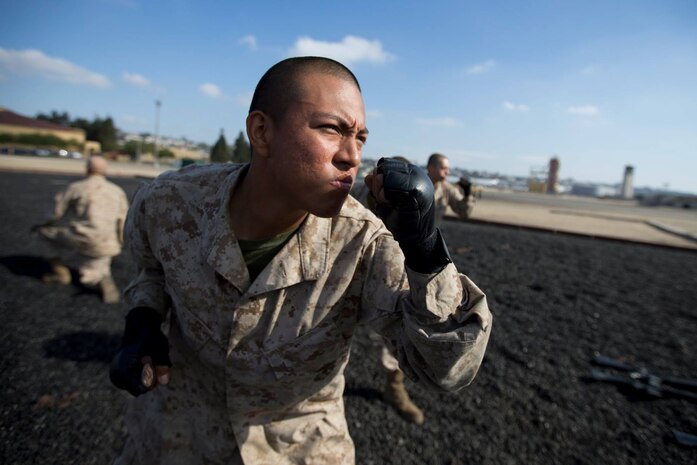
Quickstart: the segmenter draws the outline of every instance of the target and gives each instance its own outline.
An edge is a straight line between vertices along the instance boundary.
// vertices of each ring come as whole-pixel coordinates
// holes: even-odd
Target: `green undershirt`
[[[260,273],[273,258],[284,246],[297,230],[295,230],[272,237],[273,238],[258,240],[238,240],[239,245],[249,272],[250,278],[250,282],[253,282]]]

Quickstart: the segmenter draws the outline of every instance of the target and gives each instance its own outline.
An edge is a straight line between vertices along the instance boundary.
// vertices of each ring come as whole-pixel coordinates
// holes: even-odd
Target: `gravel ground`
[[[595,351],[651,368],[657,373],[697,377],[694,342],[697,331],[697,253],[498,227],[452,222],[443,228],[457,266],[486,291],[495,319],[488,352],[474,385],[456,394],[435,393],[408,381],[409,392],[426,413],[426,423],[420,427],[405,422],[379,398],[385,377],[378,365],[380,345],[363,330],[357,334],[348,370],[345,397],[349,426],[356,445],[358,464],[678,464],[697,463],[697,448],[677,444],[672,430],[697,434],[697,403],[677,398],[651,399],[609,384],[585,381]],[[76,286],[45,285],[38,280],[48,250],[28,233],[51,209],[53,194],[77,177],[0,173],[0,314],[5,336],[0,340],[0,464],[109,464],[122,448],[124,434],[121,413],[127,395],[110,386],[106,366],[119,341],[126,309],[123,305],[102,305],[97,295]],[[133,268],[127,256],[114,260],[114,277],[120,286],[126,285]],[[131,197],[139,181],[125,178],[116,180]]]

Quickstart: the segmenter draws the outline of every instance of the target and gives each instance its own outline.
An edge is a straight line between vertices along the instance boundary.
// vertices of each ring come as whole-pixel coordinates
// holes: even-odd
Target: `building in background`
[[[571,194],[574,195],[596,197],[605,198],[616,197],[618,194],[618,189],[614,186],[591,183],[574,183],[571,188]]]
[[[545,193],[546,189],[548,173],[548,167],[536,167],[536,168],[530,168],[527,185],[527,189],[529,192],[540,193]]]
[[[621,194],[622,198],[629,199],[634,198],[634,188],[633,183],[634,169],[632,165],[627,165],[625,168],[622,186],[621,190]]]
[[[3,153],[20,153],[29,149],[41,149],[74,153],[79,152],[87,156],[101,152],[100,142],[86,140],[86,134],[84,129],[68,127],[57,124],[20,115],[4,108],[0,108],[0,147]]]
[[[546,192],[549,194],[557,194],[559,191],[559,173],[560,163],[558,157],[554,157],[550,159],[548,173],[547,177]]]
[[[552,157],[547,166],[530,168],[527,184],[527,188],[528,192],[555,194],[561,193],[561,189],[559,181],[559,173],[560,163],[558,157]]]
[[[69,127],[24,116],[4,108],[0,108],[0,147],[3,153],[21,153],[31,149],[51,150],[61,154],[66,153],[79,153],[88,155],[101,152],[101,146],[99,142],[87,140],[84,129]]]

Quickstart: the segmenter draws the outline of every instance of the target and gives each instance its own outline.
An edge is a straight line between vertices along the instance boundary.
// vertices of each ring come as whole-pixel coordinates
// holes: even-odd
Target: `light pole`
[[[160,100],[155,100],[156,110],[155,126],[154,143],[154,163],[156,168],[159,168],[159,159],[158,146],[159,124],[159,114],[160,110],[161,102]]]

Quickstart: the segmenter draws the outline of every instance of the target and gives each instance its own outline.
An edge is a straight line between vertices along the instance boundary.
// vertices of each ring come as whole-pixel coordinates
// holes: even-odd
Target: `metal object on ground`
[[[679,431],[673,429],[672,431],[675,439],[679,444],[691,447],[697,447],[697,436],[687,433]]]
[[[620,375],[594,369],[586,379],[593,381],[609,382],[623,387],[627,387],[653,398],[664,398],[668,397],[685,399],[697,402],[697,380],[680,378],[668,375],[657,375],[652,373],[646,368],[637,366],[596,353],[592,361],[594,365],[613,369],[625,373]]]

